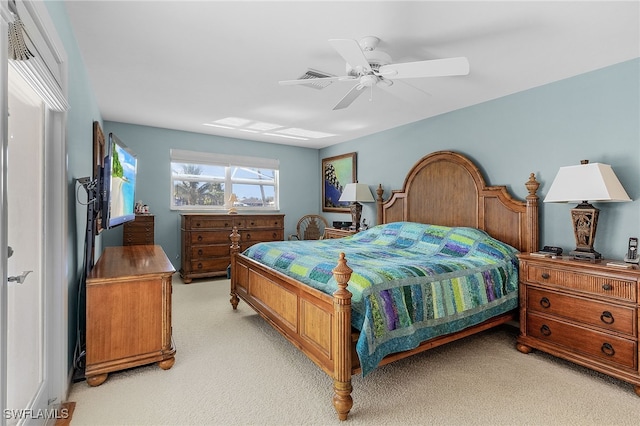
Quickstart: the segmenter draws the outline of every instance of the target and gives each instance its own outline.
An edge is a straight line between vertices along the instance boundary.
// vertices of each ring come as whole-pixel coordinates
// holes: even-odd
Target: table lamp
[[[610,165],[598,163],[590,163],[586,160],[582,160],[580,165],[561,167],[556,176],[543,202],[565,203],[570,202],[579,202],[577,206],[571,210],[571,215],[577,249],[569,253],[576,258],[593,260],[601,258],[601,254],[594,250],[594,246],[599,210],[588,202],[615,202],[632,201],[629,197],[613,171]]]
[[[227,202],[226,206],[228,210],[228,214],[238,214],[235,204],[238,200],[236,194],[232,193],[227,201]]]
[[[373,202],[375,201],[367,184],[357,183],[347,183],[339,199],[342,202],[351,202],[350,208],[352,217],[352,221],[355,226],[355,230],[359,232],[362,207],[361,202]]]

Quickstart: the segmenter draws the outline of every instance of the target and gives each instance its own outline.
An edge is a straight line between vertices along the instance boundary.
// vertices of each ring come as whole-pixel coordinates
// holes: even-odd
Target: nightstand
[[[637,264],[627,269],[607,265],[611,260],[584,261],[569,259],[540,258],[528,255],[520,255],[519,279],[520,317],[520,334],[517,340],[517,349],[525,354],[537,349],[633,384],[635,393],[640,397],[640,382],[638,332],[640,272]]]
[[[325,228],[324,234],[324,238],[327,239],[336,239],[346,237],[352,235],[353,235],[357,232],[354,230],[343,229],[333,228]]]

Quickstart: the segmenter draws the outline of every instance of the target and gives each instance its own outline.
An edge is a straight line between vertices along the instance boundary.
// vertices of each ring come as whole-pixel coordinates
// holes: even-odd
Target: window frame
[[[233,192],[233,185],[251,185],[256,184],[251,179],[243,178],[234,178],[231,173],[235,168],[266,169],[273,171],[273,182],[267,182],[266,186],[273,187],[274,197],[273,205],[259,206],[234,206],[238,212],[245,211],[279,211],[279,160],[275,159],[213,153],[171,149],[170,154],[170,211],[199,211],[226,212],[230,209],[225,205]],[[224,188],[224,205],[175,205],[176,200],[174,192],[176,181],[185,181],[185,180],[221,183]],[[174,174],[174,163],[186,164],[197,166],[211,166],[224,167],[224,177],[201,179],[191,178]]]

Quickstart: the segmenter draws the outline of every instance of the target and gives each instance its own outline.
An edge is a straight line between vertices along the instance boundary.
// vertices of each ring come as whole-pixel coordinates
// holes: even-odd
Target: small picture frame
[[[322,212],[341,212],[350,213],[349,202],[340,202],[339,199],[342,194],[344,188],[347,184],[356,182],[356,153],[355,152],[322,159]]]

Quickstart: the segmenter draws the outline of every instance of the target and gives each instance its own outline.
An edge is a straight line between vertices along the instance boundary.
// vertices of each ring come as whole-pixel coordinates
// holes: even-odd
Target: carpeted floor
[[[241,302],[238,311],[233,311],[229,303],[229,280],[196,281],[186,286],[176,274],[173,287],[173,335],[177,350],[175,366],[167,371],[151,365],[110,374],[106,382],[92,389],[84,382],[74,383],[68,400],[76,402],[71,425],[314,425],[340,424],[359,425],[637,425],[640,414],[640,402],[631,385],[537,352],[525,356],[515,349],[516,329],[508,326],[486,332],[380,368],[364,378],[356,375],[353,379],[354,406],[346,424],[337,420],[331,402],[331,379]]]

